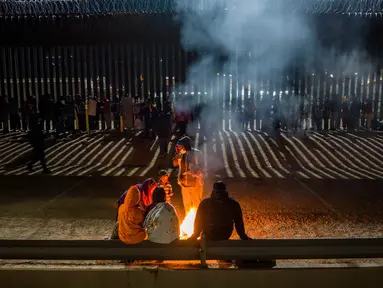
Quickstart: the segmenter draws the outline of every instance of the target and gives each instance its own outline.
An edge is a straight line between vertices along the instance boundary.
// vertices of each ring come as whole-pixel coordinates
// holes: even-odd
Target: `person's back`
[[[55,111],[55,103],[52,98],[49,97],[45,102],[45,108],[46,118],[50,120],[52,120],[54,119]]]
[[[238,234],[242,240],[246,240],[250,238],[245,234],[244,223],[243,223],[241,207],[237,201],[229,196],[225,185],[221,182],[214,183],[214,188],[211,197],[203,200],[198,208],[194,227],[195,231],[194,237],[198,237],[202,231],[208,240],[215,241],[228,240],[232,234],[234,224]]]
[[[134,100],[133,98],[128,96],[129,95],[125,95],[125,96],[122,100],[122,104],[124,108],[124,110],[126,113],[130,112],[130,111],[133,107],[133,100]]]
[[[108,115],[108,117],[111,113],[111,107],[109,99],[108,100],[105,96],[103,104],[103,113],[104,115]]]
[[[96,116],[97,114],[97,101],[94,99],[93,98],[89,99],[88,115],[89,114],[91,116]]]
[[[202,201],[200,205],[206,212],[205,216],[206,218],[203,223],[202,228],[207,238],[207,239],[215,241],[220,240],[225,240],[229,239],[233,231],[233,227],[235,216],[237,210],[239,205],[237,201],[233,199],[228,197],[227,199],[219,199],[209,198]]]
[[[40,114],[43,119],[46,119],[47,105],[47,99],[45,95],[43,95],[40,100],[38,105],[38,109]]]
[[[155,243],[168,244],[178,239],[180,232],[179,225],[179,221],[177,213],[174,207],[170,203],[164,202],[160,202],[155,205],[148,213],[146,217],[144,222],[143,227],[147,229],[148,240]],[[162,189],[161,187],[156,189]]]
[[[9,109],[10,115],[19,115],[19,111],[18,104],[16,98],[12,98],[9,105]]]
[[[31,144],[36,145],[43,145],[44,141],[44,136],[43,131],[42,120],[38,114],[37,113],[33,113],[30,117],[30,124],[29,139]]]
[[[355,117],[359,116],[360,114],[360,107],[361,105],[359,101],[357,100],[353,100],[353,101],[351,105],[351,114]]]
[[[344,101],[341,106],[342,111],[344,114],[349,113],[349,103],[346,101]]]
[[[55,105],[55,113],[56,117],[58,117],[59,118],[64,116],[64,110],[66,106],[65,105],[65,101],[61,100],[62,101],[57,101]]]
[[[122,205],[118,209],[118,235],[120,240],[127,244],[134,244],[138,243],[142,241],[146,238],[146,233],[144,228],[141,227],[144,221],[144,216],[145,212],[139,205],[141,196],[140,195],[140,191],[137,189],[130,189],[127,194]]]
[[[246,117],[252,117],[254,115],[255,107],[253,102],[251,101],[249,101],[245,107],[245,111]]]
[[[369,114],[369,113],[373,113],[373,111],[372,102],[370,101],[368,101],[365,106],[364,113]]]
[[[84,101],[82,100],[80,100],[78,104],[78,114],[81,115],[85,115],[86,113],[86,106]]]
[[[171,136],[171,119],[169,114],[166,114],[162,112],[158,115],[156,122],[155,120],[154,125],[155,131],[159,138],[167,138]]]
[[[65,108],[64,106],[65,111],[64,109],[64,114],[68,117],[74,117],[74,104],[70,98],[66,103]]]
[[[331,112],[334,113],[338,113],[340,109],[339,101],[336,99],[334,99],[331,104]]]

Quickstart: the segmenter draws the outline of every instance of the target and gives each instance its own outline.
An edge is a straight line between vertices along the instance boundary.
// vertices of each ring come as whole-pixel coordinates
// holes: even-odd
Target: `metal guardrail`
[[[133,245],[127,245],[119,241],[79,240],[0,240],[0,259],[23,259],[46,260],[200,260],[203,265],[208,260],[253,260],[258,259],[262,260],[295,259],[342,259],[365,258],[383,258],[383,237],[374,239],[305,239],[283,240],[260,240],[244,241],[234,240],[213,242],[201,241],[197,242],[177,241],[168,245],[152,243],[148,241]]]

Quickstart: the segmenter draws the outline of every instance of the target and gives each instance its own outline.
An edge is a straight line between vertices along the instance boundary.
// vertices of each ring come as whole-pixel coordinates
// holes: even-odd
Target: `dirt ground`
[[[230,194],[239,201],[242,207],[247,233],[254,238],[296,238],[383,237],[383,182],[374,180],[321,180],[277,179],[267,180],[245,179],[230,179],[225,181]],[[116,214],[116,201],[120,194],[131,185],[144,180],[134,177],[49,177],[9,176],[0,178],[0,239],[102,239],[109,236]],[[174,179],[172,179],[176,195],[173,202],[181,217],[184,216],[180,192]],[[205,197],[209,195],[214,179],[208,179],[205,184]]]

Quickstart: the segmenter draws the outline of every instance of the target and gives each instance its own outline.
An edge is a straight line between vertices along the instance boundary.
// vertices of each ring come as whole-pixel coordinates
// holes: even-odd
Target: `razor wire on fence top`
[[[217,0],[114,0],[0,0],[0,16],[34,16],[67,15],[86,15],[109,14],[167,14],[176,13],[185,9],[194,9],[203,10],[208,9],[215,5]],[[276,2],[275,5],[281,2],[285,10],[292,10],[287,12],[298,12],[322,14],[343,14],[356,16],[379,17],[383,16],[383,0],[259,0],[261,1]],[[235,9],[235,3],[242,0],[225,0],[221,2],[227,4],[227,9]],[[256,6],[257,1],[252,2],[248,1]]]

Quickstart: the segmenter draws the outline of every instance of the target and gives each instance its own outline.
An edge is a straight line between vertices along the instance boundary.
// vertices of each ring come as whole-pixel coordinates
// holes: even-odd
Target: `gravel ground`
[[[383,231],[383,204],[382,181],[332,181],[328,180],[300,182],[302,180],[249,180],[230,180],[226,182],[231,195],[241,203],[247,232],[250,236],[256,238],[325,238],[358,237],[383,237]],[[140,180],[126,177],[107,177],[89,178],[51,177],[47,178],[39,177],[2,177],[0,183],[0,239],[102,239],[109,236],[115,217],[115,201],[125,189]],[[176,193],[174,203],[181,217],[184,215],[181,202],[180,191],[174,182]],[[212,179],[207,182],[205,191],[207,196],[211,188]]]

